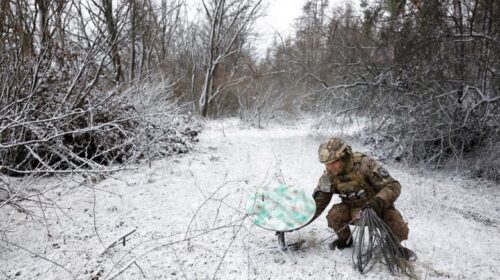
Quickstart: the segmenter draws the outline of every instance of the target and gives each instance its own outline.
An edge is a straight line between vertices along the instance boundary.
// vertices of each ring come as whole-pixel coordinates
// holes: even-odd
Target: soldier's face
[[[342,169],[342,161],[338,160],[335,161],[327,164],[325,164],[327,170],[329,170],[332,174],[336,175],[340,174],[340,173]]]

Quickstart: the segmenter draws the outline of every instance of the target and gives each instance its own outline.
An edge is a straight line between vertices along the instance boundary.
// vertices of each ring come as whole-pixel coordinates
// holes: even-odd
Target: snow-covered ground
[[[144,164],[132,170],[118,172],[107,178],[100,177],[48,179],[38,180],[26,188],[26,192],[42,188],[57,188],[44,194],[56,204],[32,209],[43,223],[35,222],[25,214],[12,210],[0,212],[0,279],[280,279],[400,279],[401,275],[391,276],[383,265],[378,265],[366,275],[359,274],[352,264],[352,250],[331,251],[326,244],[335,238],[322,216],[305,228],[287,235],[287,242],[304,241],[301,250],[293,252],[295,261],[275,248],[278,242],[273,232],[254,226],[244,214],[245,199],[261,186],[281,182],[302,188],[311,194],[324,167],[317,161],[317,147],[323,140],[340,131],[314,130],[309,121],[293,125],[276,125],[263,129],[241,128],[237,120],[209,121],[201,135],[199,146],[192,153]],[[419,258],[413,265],[420,279],[500,279],[500,186],[486,182],[462,178],[457,175],[411,169],[385,164],[391,175],[402,183],[403,191],[396,205],[409,225],[410,233],[406,246],[414,249]],[[355,141],[360,126],[341,131],[352,141],[354,150],[369,153],[368,149]],[[108,248],[115,240],[134,230],[125,243]]]

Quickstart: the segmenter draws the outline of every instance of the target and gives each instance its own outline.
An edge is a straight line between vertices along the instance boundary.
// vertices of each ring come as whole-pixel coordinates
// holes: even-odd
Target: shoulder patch
[[[360,163],[366,155],[363,154],[358,152],[356,152],[352,155],[352,159],[353,163]]]
[[[390,176],[388,171],[382,167],[380,167],[382,166],[378,167],[377,172],[382,178],[386,178]]]

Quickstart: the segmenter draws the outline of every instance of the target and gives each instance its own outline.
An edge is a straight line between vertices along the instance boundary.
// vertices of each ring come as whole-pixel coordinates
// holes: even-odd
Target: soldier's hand
[[[373,198],[367,202],[363,208],[364,209],[368,208],[372,208],[380,218],[385,205],[384,199],[383,201],[380,197],[375,197]]]

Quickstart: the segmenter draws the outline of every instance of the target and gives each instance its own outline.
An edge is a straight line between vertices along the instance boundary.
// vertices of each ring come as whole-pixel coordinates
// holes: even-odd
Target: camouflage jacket
[[[316,202],[316,218],[328,206],[333,194],[338,194],[344,203],[347,203],[356,208],[361,207],[368,201],[376,196],[384,200],[386,208],[392,206],[400,194],[401,186],[399,182],[391,177],[389,173],[373,159],[361,153],[354,153],[352,156],[352,166],[346,174],[336,176],[327,170],[323,174],[313,195]]]

